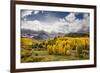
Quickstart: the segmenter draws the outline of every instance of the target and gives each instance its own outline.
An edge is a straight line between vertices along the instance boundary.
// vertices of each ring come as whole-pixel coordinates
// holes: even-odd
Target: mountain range
[[[72,37],[76,37],[89,36],[89,33],[82,33],[84,32],[80,33],[79,32],[75,33],[54,33],[56,32],[49,33],[45,31],[35,31],[27,29],[21,29],[21,37],[26,37],[38,40],[44,40],[49,38],[53,38],[57,36],[61,36]]]

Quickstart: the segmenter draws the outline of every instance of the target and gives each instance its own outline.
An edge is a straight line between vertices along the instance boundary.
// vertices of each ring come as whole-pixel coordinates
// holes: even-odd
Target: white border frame
[[[16,58],[16,69],[32,68],[36,68],[47,67],[53,67],[57,66],[55,67],[60,66],[70,66],[81,65],[85,65],[94,64],[94,10],[92,9],[81,8],[77,8],[63,7],[57,7],[45,6],[41,6],[37,5],[39,6],[33,5],[23,5],[17,4],[16,7],[16,15],[15,13],[16,21],[15,19],[16,23],[15,26],[16,24],[16,45],[15,43],[16,47],[16,51],[15,49],[16,53],[16,56],[15,54]],[[65,12],[69,11],[70,12],[86,12],[90,13],[90,59],[88,60],[82,60],[78,61],[80,60],[74,61],[61,61],[57,62],[59,61],[55,62],[42,62],[28,63],[20,63],[20,10],[22,9],[26,9],[39,10],[54,11],[61,11]]]

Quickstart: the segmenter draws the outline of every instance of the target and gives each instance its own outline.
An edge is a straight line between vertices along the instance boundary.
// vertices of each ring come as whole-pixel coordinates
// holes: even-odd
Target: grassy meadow
[[[58,36],[54,38],[50,38],[45,40],[37,40],[30,38],[26,38],[28,37],[21,38],[21,61],[22,63],[35,62],[44,62],[57,61],[61,61],[76,60],[84,60],[89,59],[89,37],[85,36],[87,37],[68,37],[62,36]]]

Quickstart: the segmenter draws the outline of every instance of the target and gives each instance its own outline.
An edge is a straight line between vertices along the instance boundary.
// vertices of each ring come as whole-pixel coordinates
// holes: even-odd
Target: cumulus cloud
[[[69,15],[64,18],[67,20],[66,24],[67,22],[69,32],[88,32],[89,26],[89,16],[86,12],[85,14],[84,12],[83,19],[77,19],[75,16],[76,13],[70,13]]]
[[[86,31],[89,30],[89,23],[90,25],[89,21],[90,23],[89,15],[88,14],[84,14],[84,19],[83,17],[82,24],[83,24],[81,29],[82,31]]]
[[[38,14],[40,12],[36,10],[35,12],[34,10],[34,14]]]
[[[21,24],[21,28],[24,29],[28,29],[37,31],[42,28],[41,25],[41,23],[37,20],[33,20],[35,21],[22,21]]]
[[[45,24],[40,22],[41,21],[35,20],[33,21],[22,21],[21,24],[22,25],[21,28],[24,29],[28,29],[36,31],[41,31],[42,30],[50,33],[53,32],[59,33],[57,32],[61,33],[65,32],[64,31],[62,27],[67,24],[64,22],[65,23],[59,22],[55,22],[55,23],[51,25],[47,25],[45,22]]]
[[[33,14],[32,13],[32,10],[25,10],[21,11],[21,16],[23,17],[29,15]]]
[[[61,22],[65,22],[65,19],[63,18],[61,19],[60,17],[59,21]]]
[[[64,17],[66,18],[58,18],[57,20],[57,17],[48,16],[48,21],[46,22],[42,22],[38,20],[28,21],[23,21],[22,19],[21,24],[21,28],[24,29],[28,29],[36,31],[41,31],[41,30],[45,31],[49,33],[55,32],[56,33],[66,33],[75,32],[79,32],[84,31],[82,32],[87,32],[87,31],[89,28],[89,16],[86,12],[85,14],[84,12],[83,19],[77,19],[75,15],[75,13],[71,13],[68,15]],[[40,12],[38,11],[34,11],[34,14],[38,14]],[[26,16],[28,14],[31,14],[31,12],[26,12]],[[51,19],[52,21],[53,22],[50,21]]]
[[[69,22],[73,22],[74,21],[76,17],[75,18],[75,13],[71,13],[64,18]]]

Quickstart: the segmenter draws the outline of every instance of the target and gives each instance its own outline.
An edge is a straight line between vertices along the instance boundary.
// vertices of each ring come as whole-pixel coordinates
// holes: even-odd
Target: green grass
[[[57,61],[62,61],[75,60],[85,60],[87,58],[82,58],[75,56],[71,56],[57,55],[50,55],[49,56],[48,51],[44,50],[46,51],[33,51],[31,56],[29,57],[27,57],[21,60],[23,61],[20,61],[25,63],[26,62],[44,62]]]
[[[37,56],[44,56],[49,55],[47,51],[45,50],[43,51],[33,51],[32,55],[35,56],[36,56],[37,53]]]

